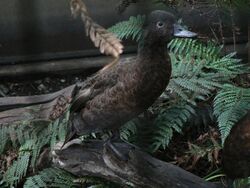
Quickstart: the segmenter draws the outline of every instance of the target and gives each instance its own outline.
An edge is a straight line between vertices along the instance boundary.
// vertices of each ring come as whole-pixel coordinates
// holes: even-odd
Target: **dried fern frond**
[[[91,41],[94,43],[95,47],[99,47],[101,53],[103,53],[107,55],[111,55],[117,58],[123,51],[123,46],[121,43],[120,39],[119,39],[112,33],[111,33],[101,26],[93,21],[91,17],[90,17],[85,4],[84,4],[82,0],[71,0],[71,11],[74,17],[75,17],[80,14],[82,21],[83,21],[85,25],[86,35],[90,37]]]

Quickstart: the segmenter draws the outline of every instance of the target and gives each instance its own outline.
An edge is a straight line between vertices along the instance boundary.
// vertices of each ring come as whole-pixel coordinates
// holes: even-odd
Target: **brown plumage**
[[[106,67],[85,81],[81,87],[80,91],[72,105],[72,111],[81,111],[74,117],[73,124],[70,128],[69,134],[71,138],[75,134],[80,135],[92,132],[98,132],[105,129],[117,129],[125,123],[140,114],[153,104],[165,89],[169,81],[171,73],[171,63],[167,52],[166,43],[167,41],[171,40],[174,34],[174,27],[175,19],[173,15],[164,11],[155,11],[150,14],[144,28],[144,39],[139,47],[137,57],[132,58],[116,62]]]
[[[231,130],[231,131],[229,135],[226,139],[224,144],[223,153],[223,158],[222,162],[223,164],[223,168],[227,176],[232,179],[242,178],[249,177],[250,175],[250,110]]]

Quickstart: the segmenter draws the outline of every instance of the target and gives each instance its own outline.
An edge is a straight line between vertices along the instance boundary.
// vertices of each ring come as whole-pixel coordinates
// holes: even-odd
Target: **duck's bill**
[[[180,25],[178,24],[174,24],[174,36],[177,37],[185,37],[192,38],[197,36],[197,34],[193,32],[187,30]]]

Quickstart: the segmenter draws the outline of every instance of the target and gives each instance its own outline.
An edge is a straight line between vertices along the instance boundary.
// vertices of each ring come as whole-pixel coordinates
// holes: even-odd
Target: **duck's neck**
[[[149,40],[145,39],[139,44],[138,51],[138,55],[141,60],[142,60],[141,63],[153,64],[156,63],[160,63],[160,61],[168,58],[168,54],[166,46],[166,42],[163,40]]]

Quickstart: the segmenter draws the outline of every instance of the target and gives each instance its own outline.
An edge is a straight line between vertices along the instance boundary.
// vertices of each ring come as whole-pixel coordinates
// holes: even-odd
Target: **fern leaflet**
[[[232,127],[250,108],[250,89],[248,89],[242,88],[227,84],[225,84],[222,90],[218,92],[214,100],[214,114],[217,118],[218,124],[220,131],[222,139],[223,143],[228,135]]]
[[[187,122],[191,115],[195,113],[194,109],[189,105],[187,104],[181,104],[173,106],[167,109],[163,109],[155,120],[154,125],[155,123],[156,131],[153,138],[153,142],[152,147],[154,152],[155,151],[161,147],[165,149],[168,145],[173,136],[173,131],[180,133],[185,123]]]

